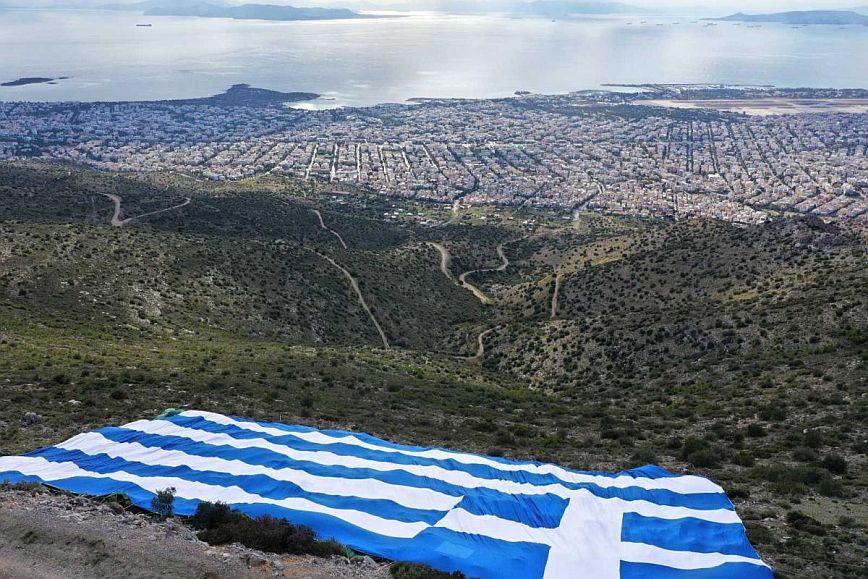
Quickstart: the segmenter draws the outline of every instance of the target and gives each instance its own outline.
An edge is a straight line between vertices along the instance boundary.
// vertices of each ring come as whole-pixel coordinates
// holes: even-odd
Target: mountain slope
[[[774,23],[781,23],[795,25],[835,25],[868,24],[868,16],[853,11],[833,10],[813,10],[811,11],[794,11],[766,14],[750,14],[738,13],[714,20],[739,22]]]
[[[866,354],[868,262],[864,232],[814,219],[785,219],[749,228],[714,222],[668,222],[584,214],[571,223],[543,212],[484,207],[462,210],[355,194],[321,194],[308,184],[268,178],[218,185],[173,174],[115,175],[44,163],[0,164],[0,398],[0,453],[24,452],[89,429],[155,415],[167,407],[192,407],[257,418],[364,431],[400,442],[538,459],[588,470],[617,470],[651,461],[678,472],[700,472],[727,487],[759,550],[784,575],[834,577],[858,576],[865,563],[866,476]],[[350,273],[391,344],[386,350],[346,276],[326,256]],[[492,299],[488,306],[455,281],[463,273],[477,270],[468,280]],[[112,227],[113,203],[107,195],[119,196],[122,227]],[[445,276],[435,242],[451,254]]]

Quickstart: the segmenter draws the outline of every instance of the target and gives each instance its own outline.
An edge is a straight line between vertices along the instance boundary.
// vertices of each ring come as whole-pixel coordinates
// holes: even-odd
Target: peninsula
[[[235,84],[223,93],[208,97],[164,101],[176,105],[193,105],[228,106],[261,107],[278,104],[306,101],[317,99],[322,95],[316,93],[304,92],[284,92],[252,87],[247,84]]]
[[[33,84],[53,83],[59,80],[64,80],[69,77],[50,78],[46,77],[23,77],[16,80],[2,83],[0,83],[0,86],[5,87],[12,87],[23,86]]]
[[[299,7],[265,4],[247,4],[236,6],[224,6],[202,2],[198,2],[190,5],[182,6],[170,4],[145,5],[144,14],[150,16],[185,16],[234,19],[239,20],[258,20],[281,21],[352,19],[369,18],[367,16],[348,9],[336,8]]]
[[[766,14],[746,14],[741,12],[728,16],[709,20],[737,22],[766,23],[780,23],[792,25],[868,25],[868,16],[853,11],[833,10],[813,10],[811,11],[794,11]]]

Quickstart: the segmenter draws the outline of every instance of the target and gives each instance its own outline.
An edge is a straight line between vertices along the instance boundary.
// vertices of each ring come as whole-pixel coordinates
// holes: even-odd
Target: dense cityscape
[[[664,217],[710,217],[738,223],[760,223],[777,210],[859,220],[868,218],[868,114],[836,113],[755,116],[707,110],[690,111],[644,106],[633,97],[599,91],[557,96],[522,95],[498,100],[426,100],[412,104],[316,111],[301,110],[274,103],[258,106],[234,106],[180,102],[104,103],[0,103],[0,159],[39,156],[81,163],[109,171],[178,171],[217,180],[236,180],[266,173],[359,187],[389,195],[441,202],[542,207],[565,211],[596,210],[619,214]]]

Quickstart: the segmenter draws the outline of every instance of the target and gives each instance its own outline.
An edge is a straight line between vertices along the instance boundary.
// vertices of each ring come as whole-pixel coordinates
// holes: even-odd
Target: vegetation
[[[165,407],[190,407],[264,419],[362,431],[400,442],[551,461],[584,470],[616,470],[654,462],[676,472],[699,472],[722,484],[733,498],[755,545],[782,576],[858,577],[868,559],[865,401],[868,264],[864,229],[807,218],[787,218],[751,228],[712,222],[667,222],[589,215],[568,222],[558,215],[492,208],[461,210],[360,194],[326,195],[308,185],[266,178],[233,184],[209,184],[174,175],[111,175],[35,163],[0,165],[0,392],[0,453],[16,453],[57,442],[83,430],[156,415]],[[440,242],[452,253],[452,274],[498,267],[500,243],[510,263],[505,271],[474,274],[472,281],[496,302],[488,307],[439,271],[440,256],[427,242]],[[320,255],[329,256],[351,272],[393,347],[387,351],[345,277]],[[112,228],[112,204],[101,193],[119,194],[127,217],[176,205],[187,196],[191,205]],[[314,208],[345,241],[347,248],[319,224]],[[486,330],[483,355],[475,360],[479,335]],[[555,285],[560,293],[554,319],[551,310]]]
[[[403,562],[390,565],[390,574],[395,579],[462,579],[466,576],[460,572],[448,573],[436,570],[426,565],[420,565]]]
[[[151,502],[151,510],[163,519],[174,516],[174,502],[176,490],[175,488],[169,487],[169,488],[158,490]]]
[[[219,545],[237,542],[254,549],[280,554],[309,555],[324,557],[334,555],[345,555],[347,551],[346,547],[334,541],[324,541],[318,540],[313,530],[307,527],[294,525],[284,520],[265,515],[255,518],[230,509],[227,504],[203,502],[197,506],[195,514],[188,520],[192,527],[199,530],[198,537],[203,541],[213,544]]]

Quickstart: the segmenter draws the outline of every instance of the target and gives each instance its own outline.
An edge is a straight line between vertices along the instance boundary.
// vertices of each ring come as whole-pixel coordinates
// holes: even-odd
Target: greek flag
[[[138,421],[75,436],[65,442],[21,456],[0,457],[0,481],[36,481],[76,493],[92,495],[126,493],[136,505],[148,509],[157,490],[176,488],[175,512],[192,515],[200,501],[221,501],[252,516],[267,514],[311,527],[323,538],[333,538],[358,551],[388,559],[425,563],[445,571],[461,571],[471,578],[608,579],[773,578],[773,572],[750,545],[738,515],[722,489],[702,476],[676,476],[658,467],[648,466],[616,474],[578,472],[552,465],[393,444],[367,435],[255,421],[206,412],[188,411],[164,418]]]

